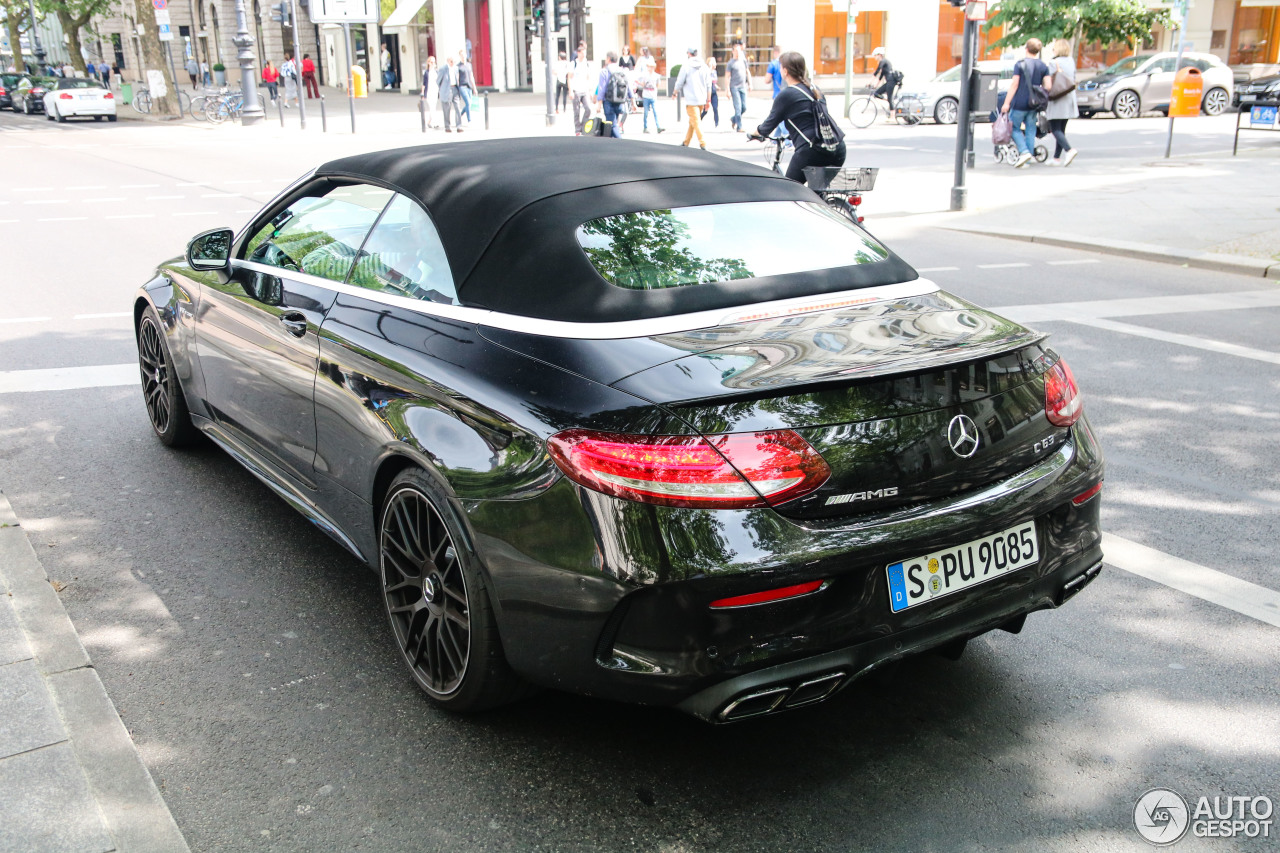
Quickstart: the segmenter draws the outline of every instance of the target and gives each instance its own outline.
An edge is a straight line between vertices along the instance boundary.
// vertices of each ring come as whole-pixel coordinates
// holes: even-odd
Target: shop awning
[[[427,0],[399,0],[396,8],[382,25],[383,29],[404,26],[412,22]]]

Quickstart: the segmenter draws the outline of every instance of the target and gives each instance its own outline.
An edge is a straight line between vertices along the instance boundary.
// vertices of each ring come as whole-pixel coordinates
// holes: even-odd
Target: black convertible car
[[[394,640],[418,683],[441,706],[467,712],[508,702],[535,685],[679,709],[723,723],[819,702],[879,665],[932,648],[957,653],[968,639],[996,628],[1018,632],[1028,612],[1060,606],[1100,572],[1099,498],[1104,466],[1071,371],[1039,334],[942,291],[804,187],[765,170],[702,152],[622,141],[520,139],[402,149],[333,160],[295,182],[242,229],[205,232],[138,292],[135,313],[144,396],[154,432],[172,446],[206,435],[379,575]]]

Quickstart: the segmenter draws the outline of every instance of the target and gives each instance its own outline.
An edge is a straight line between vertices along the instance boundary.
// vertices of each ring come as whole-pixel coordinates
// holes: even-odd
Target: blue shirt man
[[[783,83],[779,58],[781,54],[780,47],[775,46],[772,51],[772,59],[767,68],[767,74],[772,81],[773,89],[773,96],[775,99],[784,87]]]

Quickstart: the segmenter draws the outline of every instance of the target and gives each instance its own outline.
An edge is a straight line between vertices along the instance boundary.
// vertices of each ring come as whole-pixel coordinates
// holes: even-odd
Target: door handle
[[[279,318],[280,322],[289,333],[296,337],[303,337],[306,333],[308,329],[308,324],[305,315],[299,312],[292,311],[282,314]]]

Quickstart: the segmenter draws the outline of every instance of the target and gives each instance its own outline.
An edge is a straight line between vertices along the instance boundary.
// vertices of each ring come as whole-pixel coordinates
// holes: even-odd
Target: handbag
[[[1048,94],[1048,99],[1052,101],[1056,100],[1070,93],[1075,90],[1077,86],[1073,77],[1061,69],[1055,61],[1055,71],[1051,79],[1051,85]]]
[[[1001,146],[1012,142],[1012,122],[1007,113],[999,113],[992,125],[992,141],[994,146]]]

